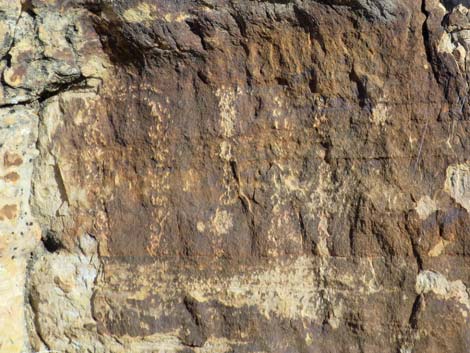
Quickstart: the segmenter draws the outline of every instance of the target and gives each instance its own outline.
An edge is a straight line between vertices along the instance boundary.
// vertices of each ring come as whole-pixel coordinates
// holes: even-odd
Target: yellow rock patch
[[[151,5],[147,3],[140,3],[137,7],[128,9],[123,13],[123,17],[127,22],[132,23],[137,23],[154,20],[156,17],[156,13],[157,9],[155,5]]]
[[[12,220],[17,218],[18,214],[18,206],[14,204],[12,205],[4,205],[0,210],[0,221],[8,220]]]

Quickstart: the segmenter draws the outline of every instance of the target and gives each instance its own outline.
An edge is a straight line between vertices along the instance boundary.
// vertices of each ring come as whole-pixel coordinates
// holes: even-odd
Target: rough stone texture
[[[0,299],[0,352],[163,352],[226,353],[230,352],[335,353],[377,352],[394,353],[468,352],[470,348],[470,265],[467,248],[470,220],[469,100],[470,2],[461,0],[240,0],[24,0],[0,0]]]

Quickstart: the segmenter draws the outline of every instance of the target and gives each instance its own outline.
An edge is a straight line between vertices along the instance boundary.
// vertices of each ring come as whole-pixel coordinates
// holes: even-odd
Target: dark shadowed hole
[[[59,250],[63,248],[63,245],[55,233],[51,231],[47,231],[45,235],[42,237],[42,241],[47,251],[51,253],[57,252]]]
[[[441,0],[441,3],[446,7],[447,11],[450,11],[455,7],[461,4],[465,6],[466,7],[470,7],[470,0]]]

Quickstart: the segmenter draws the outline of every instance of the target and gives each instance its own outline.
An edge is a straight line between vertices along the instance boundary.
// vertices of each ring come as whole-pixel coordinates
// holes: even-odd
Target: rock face
[[[313,353],[374,352],[397,353],[469,352],[470,346],[470,251],[466,246],[470,236],[470,132],[468,123],[470,111],[470,1],[458,0],[242,0],[0,0],[0,353],[55,352]]]

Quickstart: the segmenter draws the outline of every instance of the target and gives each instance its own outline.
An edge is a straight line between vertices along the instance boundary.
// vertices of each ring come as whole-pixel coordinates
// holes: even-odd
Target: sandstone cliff
[[[470,246],[470,129],[469,123],[470,41],[470,0],[0,0],[0,353],[50,352],[89,353],[151,352],[220,353],[266,352],[283,353],[462,353],[470,351]]]

